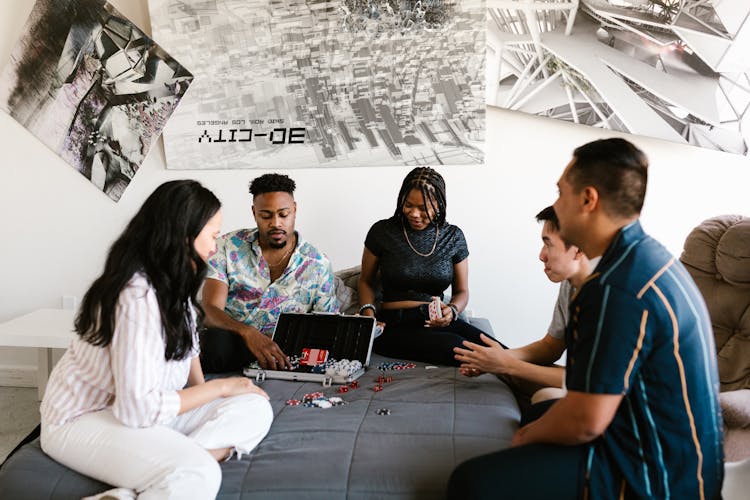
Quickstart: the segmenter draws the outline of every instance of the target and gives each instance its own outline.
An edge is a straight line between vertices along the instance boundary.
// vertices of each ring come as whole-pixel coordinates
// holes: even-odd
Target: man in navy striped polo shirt
[[[455,471],[449,486],[449,497],[480,498],[592,498],[630,498],[714,499],[720,496],[723,473],[721,414],[718,403],[718,379],[711,325],[702,297],[684,268],[662,245],[644,233],[638,220],[646,190],[648,164],[645,155],[628,141],[619,138],[596,141],[577,148],[558,183],[559,197],[554,205],[563,239],[579,247],[589,257],[594,271],[571,301],[571,317],[565,332],[568,351],[566,374],[567,395],[552,406],[541,418],[518,430],[510,449],[465,462]]]

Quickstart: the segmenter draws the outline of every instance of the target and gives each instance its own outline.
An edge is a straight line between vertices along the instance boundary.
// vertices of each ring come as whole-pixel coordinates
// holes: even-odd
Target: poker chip
[[[304,395],[301,400],[295,399],[290,399],[286,401],[286,404],[290,406],[302,406],[310,408],[318,408],[327,409],[333,406],[339,406],[347,403],[340,397],[335,396],[328,398],[321,392],[312,392]]]
[[[338,388],[338,392],[341,393],[346,393],[349,391],[349,387],[347,386],[341,386]]]
[[[377,410],[376,409],[376,414],[379,415],[390,415],[391,413],[390,409],[386,408],[381,408]]]
[[[407,369],[411,369],[416,368],[416,364],[411,362],[406,362],[399,361],[395,362],[384,362],[377,366],[379,371],[395,370],[399,371]]]
[[[373,387],[373,391],[375,392],[379,392],[383,390],[383,386],[381,385],[377,385]]]

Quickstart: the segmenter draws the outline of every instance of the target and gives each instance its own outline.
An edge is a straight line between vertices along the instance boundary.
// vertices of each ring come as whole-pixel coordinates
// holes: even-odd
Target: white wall
[[[0,322],[39,308],[60,307],[62,294],[80,297],[100,271],[108,246],[152,190],[166,180],[187,177],[198,179],[217,194],[224,204],[224,230],[250,225],[251,221],[247,181],[265,171],[166,171],[161,142],[154,148],[118,204],[111,201],[8,116],[0,112],[0,236],[0,260],[4,268],[0,292]],[[486,166],[438,167],[448,183],[448,219],[463,228],[470,246],[471,309],[491,320],[497,334],[509,345],[517,346],[545,334],[557,289],[546,280],[537,257],[540,246],[539,231],[533,215],[556,199],[555,184],[574,147],[613,133],[491,108],[488,112],[487,157]],[[643,222],[646,229],[679,256],[685,236],[697,223],[710,216],[727,213],[749,214],[750,159],[646,138],[628,136],[650,156],[652,166]],[[359,263],[363,239],[371,223],[392,213],[398,188],[408,167],[385,168],[301,169],[287,172],[298,182],[298,227],[305,238],[319,245],[329,256],[337,269]],[[0,4],[0,64],[5,64],[34,2],[27,0],[3,0]],[[37,358],[31,349],[0,349],[0,372],[9,366],[31,369]],[[146,31],[150,32],[146,0],[121,0],[111,2]]]

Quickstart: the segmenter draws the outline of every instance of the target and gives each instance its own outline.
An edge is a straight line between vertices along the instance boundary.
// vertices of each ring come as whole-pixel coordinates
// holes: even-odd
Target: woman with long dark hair
[[[403,182],[398,195],[395,213],[391,218],[376,222],[368,232],[363,252],[361,273],[358,285],[360,314],[374,316],[386,325],[383,332],[375,341],[374,349],[379,355],[449,365],[459,365],[454,358],[453,347],[463,347],[463,340],[484,344],[480,338],[481,331],[459,317],[459,313],[465,309],[469,299],[468,276],[468,249],[462,230],[446,221],[447,202],[444,178],[430,167],[418,167],[409,172]],[[376,277],[379,270],[382,283],[382,303],[376,312]],[[451,286],[451,302],[444,303],[444,292]],[[436,304],[431,315],[430,310],[433,300]]]
[[[221,223],[220,201],[207,189],[191,179],[164,183],[151,194],[109,251],[103,272],[86,293],[74,324],[77,335],[51,375],[41,407],[42,423],[41,446],[54,459],[77,471],[119,488],[109,493],[116,498],[215,498],[222,480],[218,461],[251,451],[268,432],[273,417],[267,394],[244,376],[205,381],[200,364],[197,326],[204,315],[195,297],[205,275],[207,256],[214,250]]]

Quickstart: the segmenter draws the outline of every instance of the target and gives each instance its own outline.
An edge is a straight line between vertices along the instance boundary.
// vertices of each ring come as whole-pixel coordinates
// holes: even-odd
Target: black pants
[[[456,499],[516,499],[580,498],[583,491],[583,484],[580,477],[588,446],[564,446],[535,444],[505,450],[471,459],[459,465],[453,473],[449,481],[447,496],[449,500]],[[531,405],[528,411],[522,414],[521,427],[541,417],[557,400],[553,399]]]
[[[389,357],[444,365],[459,366],[459,362],[454,359],[453,347],[463,347],[464,339],[481,345],[485,345],[480,338],[481,331],[472,325],[460,319],[454,321],[448,326],[441,328],[426,328],[424,324],[427,317],[426,306],[407,309],[383,310],[378,314],[378,320],[387,323],[383,333],[375,340],[373,349],[378,354]]]
[[[530,500],[541,499],[547,500],[552,498],[562,500],[583,498],[584,486],[583,472],[588,449],[588,445],[570,446],[539,444],[533,444],[508,449],[471,459],[458,466],[451,476],[448,485],[447,500],[516,499]]]
[[[201,363],[204,373],[216,373],[237,372],[248,366],[248,364],[256,359],[247,347],[243,339],[237,333],[217,328],[209,328],[201,332],[200,340],[201,352]]]

